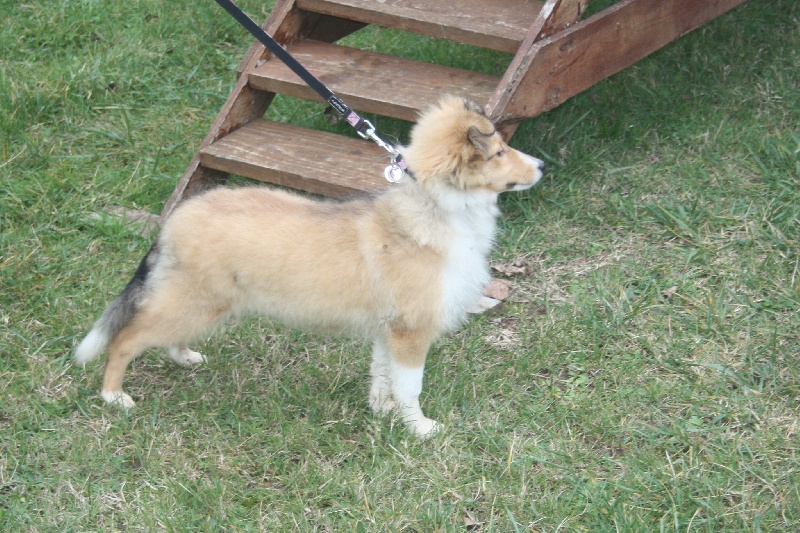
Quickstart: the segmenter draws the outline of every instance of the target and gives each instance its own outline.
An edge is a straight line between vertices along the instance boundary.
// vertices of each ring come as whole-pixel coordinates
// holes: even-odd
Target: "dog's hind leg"
[[[135,357],[145,350],[155,345],[149,341],[148,336],[137,321],[124,328],[118,333],[109,345],[107,358],[105,367],[103,385],[101,393],[102,398],[109,404],[118,404],[125,408],[135,407],[135,403],[129,395],[123,392],[122,387],[124,375],[129,365]]]
[[[390,356],[388,367],[392,391],[398,412],[409,430],[418,437],[425,438],[434,434],[440,429],[440,425],[424,415],[420,407],[419,398],[422,388],[425,361],[434,336],[428,331],[397,329],[392,329],[388,335],[387,344]]]
[[[189,368],[203,364],[207,362],[206,357],[202,354],[198,352],[190,350],[187,345],[184,344],[179,346],[170,346],[167,351],[169,358],[177,364],[181,366]]]
[[[157,347],[166,347],[171,359],[184,366],[196,365],[205,361],[205,357],[188,349],[187,344],[190,340],[209,331],[225,316],[224,307],[204,309],[195,303],[179,299],[165,290],[155,299],[150,301],[114,338],[109,345],[102,390],[102,397],[109,403],[118,403],[127,408],[135,406],[132,398],[123,392],[122,388],[124,375],[128,366],[134,358],[147,349]]]

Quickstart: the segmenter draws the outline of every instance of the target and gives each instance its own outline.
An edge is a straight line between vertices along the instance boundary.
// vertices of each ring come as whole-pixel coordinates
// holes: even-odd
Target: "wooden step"
[[[306,40],[289,47],[290,53],[313,74],[345,101],[354,109],[410,121],[416,120],[418,112],[437,100],[444,92],[468,97],[483,106],[487,103],[498,86],[499,78],[478,73],[315,41]],[[308,99],[321,100],[319,96],[278,59],[274,58],[248,73],[250,85],[256,89]]]
[[[260,119],[249,123],[199,151],[200,163],[205,167],[250,178],[333,197],[349,197],[382,191],[390,184],[383,178],[383,169],[389,162],[389,154],[372,142],[304,128],[283,123]]]
[[[297,0],[298,7],[304,10],[361,22],[396,28],[416,33],[511,53],[516,52],[543,6],[543,2],[528,0],[460,0],[456,2],[441,0]]]

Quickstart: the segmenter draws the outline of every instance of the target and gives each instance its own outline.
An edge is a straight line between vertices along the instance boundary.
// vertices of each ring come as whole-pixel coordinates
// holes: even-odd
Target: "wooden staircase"
[[[447,2],[439,0],[278,0],[264,28],[308,69],[355,110],[412,121],[419,111],[445,93],[462,94],[481,104],[507,137],[511,137],[520,121],[539,115],[746,0],[621,0],[585,20],[581,19],[590,0],[464,0]],[[319,194],[342,197],[379,191],[388,186],[382,171],[389,158],[385,151],[368,141],[262,119],[276,93],[319,101],[319,97],[257,41],[245,54],[234,89],[161,214],[164,219],[180,201],[235,174]],[[514,54],[504,75],[498,77],[341,46],[334,42],[370,24],[393,28]]]

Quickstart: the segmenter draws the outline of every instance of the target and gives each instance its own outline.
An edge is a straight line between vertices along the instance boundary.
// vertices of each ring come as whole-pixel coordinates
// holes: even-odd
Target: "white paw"
[[[113,392],[109,391],[102,391],[101,396],[107,404],[120,406],[121,408],[127,409],[135,407],[135,403],[131,397],[122,391]]]
[[[206,357],[201,353],[185,348],[175,348],[173,347],[168,349],[168,354],[171,360],[177,364],[184,367],[194,367],[206,363],[207,361]]]
[[[407,427],[417,438],[424,439],[432,437],[442,430],[442,426],[437,422],[424,416],[422,419],[411,421],[406,421]]]
[[[502,303],[502,301],[488,296],[482,296],[481,299],[476,302],[468,309],[468,313],[473,314],[478,314],[482,313],[487,310],[493,308]]]
[[[413,402],[404,405],[398,409],[400,417],[407,428],[413,435],[419,438],[424,439],[431,437],[441,430],[442,426],[435,421],[425,416],[419,407],[418,401],[414,400]]]

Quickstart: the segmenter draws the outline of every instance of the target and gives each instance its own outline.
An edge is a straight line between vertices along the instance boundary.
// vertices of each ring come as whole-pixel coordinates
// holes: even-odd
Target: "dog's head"
[[[480,106],[468,100],[453,96],[445,96],[436,104],[423,113],[411,133],[411,143],[404,151],[404,157],[411,171],[423,187],[434,189],[446,188],[467,193],[485,191],[495,195],[505,191],[520,191],[531,187],[541,178],[544,167],[543,161],[522,153],[508,146]]]

